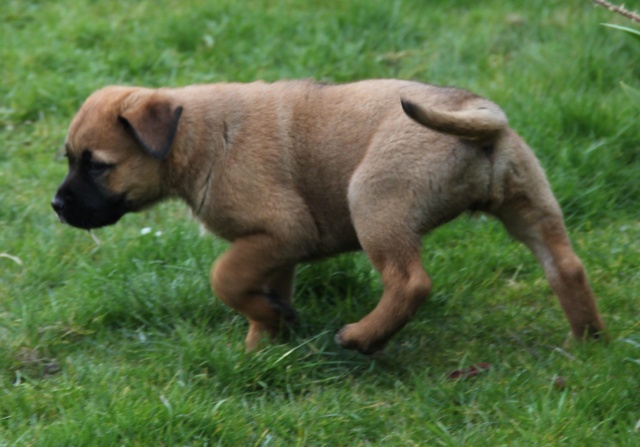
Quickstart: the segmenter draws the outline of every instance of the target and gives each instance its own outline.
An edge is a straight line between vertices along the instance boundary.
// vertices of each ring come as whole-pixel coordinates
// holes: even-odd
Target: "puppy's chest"
[[[237,211],[231,207],[218,204],[212,204],[201,211],[197,218],[208,230],[219,237],[228,241],[232,241],[238,238],[248,234],[254,233],[259,231],[256,225],[246,218],[244,214]]]

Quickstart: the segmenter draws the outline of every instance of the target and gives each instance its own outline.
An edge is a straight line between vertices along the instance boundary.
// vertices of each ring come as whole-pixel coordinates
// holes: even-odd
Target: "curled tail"
[[[453,111],[449,111],[421,105],[403,99],[401,101],[404,112],[415,121],[424,126],[439,132],[470,139],[479,139],[494,138],[508,126],[508,121],[501,109],[489,101],[485,101],[477,107]]]

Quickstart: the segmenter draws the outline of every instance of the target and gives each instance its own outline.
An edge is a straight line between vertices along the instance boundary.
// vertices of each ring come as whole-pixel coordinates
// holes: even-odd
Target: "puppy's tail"
[[[508,121],[503,111],[494,104],[488,101],[483,101],[478,107],[452,111],[448,111],[421,105],[403,99],[401,101],[404,112],[416,122],[433,130],[467,139],[493,139],[508,126]]]

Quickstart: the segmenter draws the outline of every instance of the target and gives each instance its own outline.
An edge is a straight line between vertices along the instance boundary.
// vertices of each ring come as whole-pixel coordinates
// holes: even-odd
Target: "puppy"
[[[213,292],[225,303],[249,319],[246,349],[253,350],[262,337],[275,338],[282,324],[295,318],[291,303],[296,263],[363,249],[382,278],[384,292],[376,308],[358,322],[344,326],[335,337],[340,345],[368,354],[377,350],[408,322],[431,291],[431,280],[420,263],[421,235],[469,210],[485,212],[498,218],[512,236],[526,245],[535,255],[559,299],[575,338],[596,337],[605,330],[583,267],[570,245],[560,209],[535,155],[510,127],[500,107],[468,91],[397,80],[373,80],[341,85],[328,85],[305,81],[285,81],[273,83],[195,85],[171,90],[113,86],[97,91],[88,98],[71,123],[65,145],[70,169],[51,203],[61,221],[86,230],[116,223],[125,213],[138,211],[170,197],[183,199],[207,229],[233,244],[214,264],[210,276]]]

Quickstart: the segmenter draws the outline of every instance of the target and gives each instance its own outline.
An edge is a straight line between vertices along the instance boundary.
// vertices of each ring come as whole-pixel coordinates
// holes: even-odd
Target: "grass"
[[[584,0],[534,2],[453,0],[445,2],[354,0],[335,2],[277,0],[246,3],[227,1],[106,2],[69,0],[51,2],[6,0],[0,12],[0,282],[0,446],[365,446],[372,445],[423,446],[636,446],[640,441],[640,305],[640,259],[638,110],[620,86],[620,80],[638,87],[640,51],[629,38],[599,25],[620,20]],[[369,358],[339,349],[332,336],[346,322],[356,321],[375,305],[382,289],[378,278],[362,255],[353,254],[299,267],[296,299],[302,322],[278,343],[250,357],[241,352],[246,322],[211,296],[207,269],[226,244],[200,233],[182,204],[168,203],[96,232],[100,245],[85,233],[58,224],[47,204],[67,169],[59,154],[68,124],[79,104],[92,91],[106,84],[181,85],[199,82],[266,80],[301,77],[337,82],[376,77],[398,77],[469,88],[502,104],[515,128],[533,145],[565,210],[575,246],[587,267],[612,337],[612,343],[563,348],[568,326],[534,259],[492,220],[464,217],[424,238],[423,261],[435,282],[433,297],[382,354]],[[449,381],[449,372],[481,362],[490,363],[490,370],[472,380]]]

